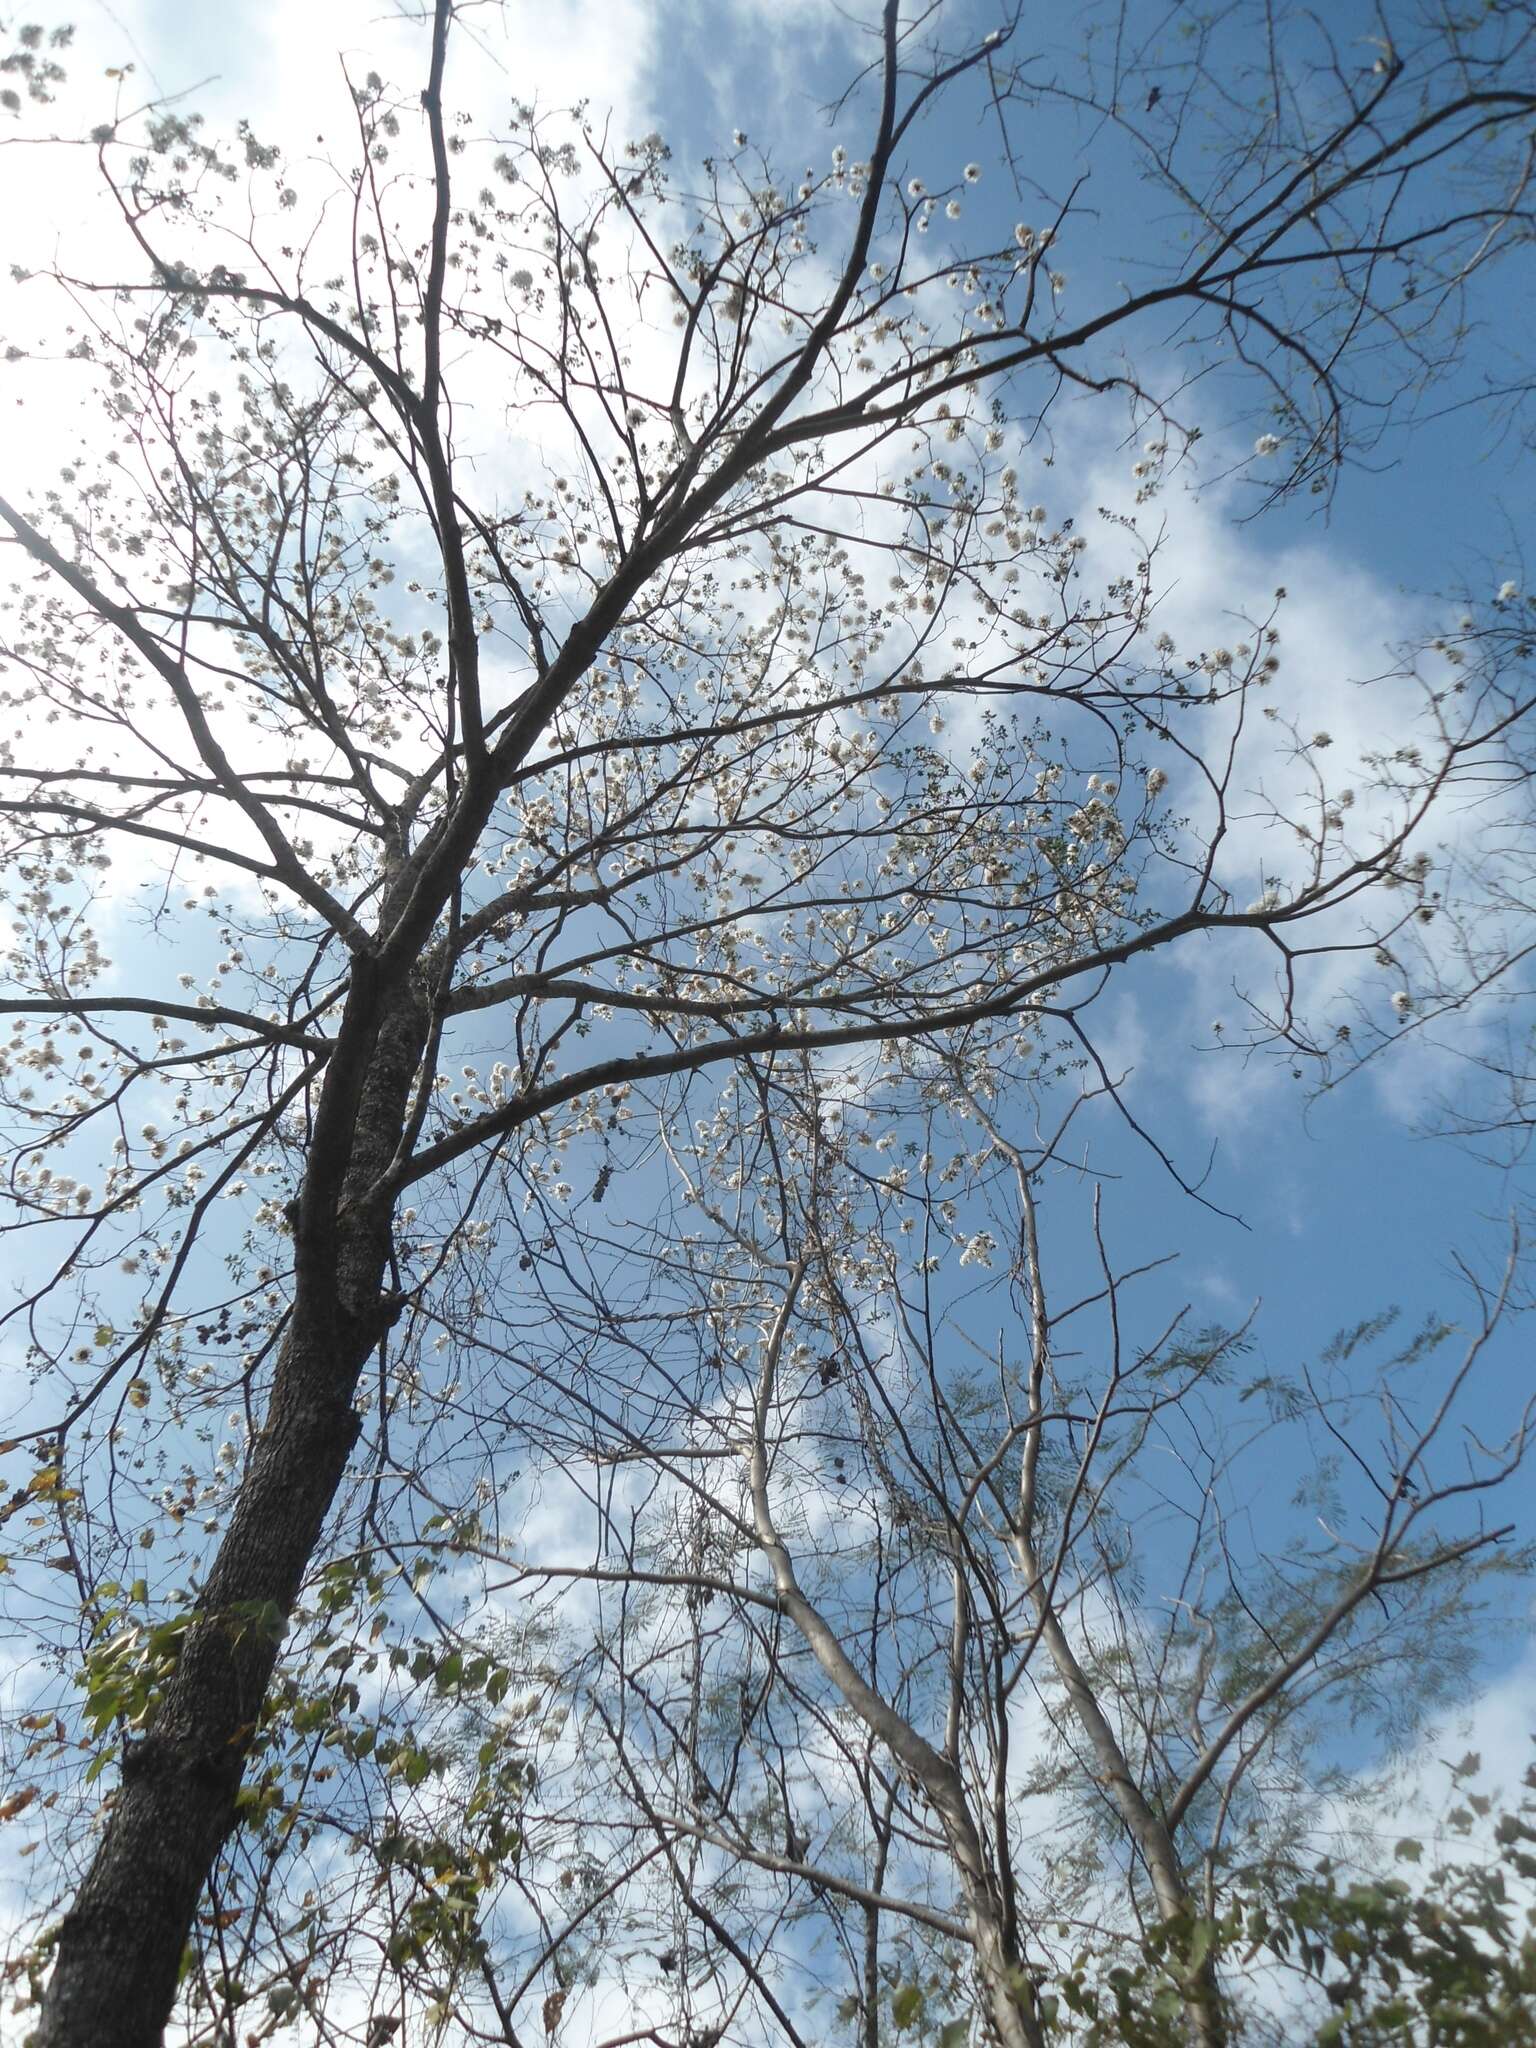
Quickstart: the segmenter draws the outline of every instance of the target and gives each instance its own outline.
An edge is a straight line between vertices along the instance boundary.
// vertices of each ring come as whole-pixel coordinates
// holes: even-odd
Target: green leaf
[[[1190,1970],[1199,1970],[1210,1953],[1217,1931],[1215,1922],[1209,1918],[1201,1916],[1194,1924],[1189,1943],[1188,1958]]]
[[[908,2030],[916,2026],[924,2010],[926,2001],[924,1992],[918,1984],[910,1982],[899,1985],[892,1996],[891,2009],[893,2022],[898,2030]]]

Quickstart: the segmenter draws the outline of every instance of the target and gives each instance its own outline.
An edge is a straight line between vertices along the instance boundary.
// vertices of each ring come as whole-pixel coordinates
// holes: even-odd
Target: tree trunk
[[[1029,1396],[1034,1420],[1027,1440],[1020,1480],[1020,1506],[1013,1546],[1044,1643],[1078,1723],[1094,1755],[1099,1781],[1112,1799],[1149,1872],[1160,1911],[1166,1920],[1183,1922],[1191,1931],[1198,1914],[1168,1822],[1148,1801],[1062,1623],[1035,1539],[1036,1483],[1043,1433],[1043,1393],[1050,1352],[1050,1333],[1040,1261],[1035,1202],[1030,1178],[1013,1152],[1024,1224],[1024,1252],[1031,1308],[1032,1364]],[[1226,2048],[1228,2033],[1226,2006],[1212,1955],[1192,1966],[1175,1964],[1190,2038],[1199,2048]]]
[[[1187,1922],[1192,1930],[1199,1908],[1186,1882],[1173,1838],[1162,1816],[1146,1800],[1046,1592],[1039,1559],[1029,1538],[1020,1538],[1019,1549],[1031,1581],[1040,1630],[1075,1715],[1095,1755],[1101,1777],[1149,1871],[1160,1911],[1166,1919]],[[1226,2048],[1228,2033],[1225,2004],[1213,1960],[1208,1956],[1195,1966],[1174,1965],[1184,2000],[1190,2038],[1201,2048]]]
[[[125,1744],[120,1781],[93,1864],[59,1930],[53,1971],[31,2048],[158,2048],[172,2008],[197,1901],[234,1822],[242,1772],[287,1624],[360,1430],[352,1401],[363,1366],[399,1309],[381,1289],[390,1242],[389,1213],[364,1199],[395,1153],[426,1034],[426,1006],[408,989],[386,1006],[366,962],[360,962],[322,1094],[299,1198],[292,1321],[278,1359],[268,1411],[180,1656],[147,1735]]]
[[[157,2048],[172,2005],[187,1936],[207,1875],[233,1824],[244,1762],[290,1612],[357,1435],[351,1392],[378,1331],[364,1335],[333,1325],[294,1329],[284,1347],[269,1417],[179,1660],[149,1734],[125,1746],[121,1780],[98,1853],[60,1932],[36,2048]]]
[[[978,1974],[986,1992],[988,2017],[999,2048],[1044,2048],[1044,2037],[1034,2004],[1033,1993],[993,1909],[981,1914],[973,1904],[971,1915]]]

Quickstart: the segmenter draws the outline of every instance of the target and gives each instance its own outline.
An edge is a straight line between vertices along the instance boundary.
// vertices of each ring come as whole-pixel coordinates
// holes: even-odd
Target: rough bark
[[[397,1144],[426,1032],[427,1008],[409,987],[386,1001],[367,962],[360,963],[316,1121],[310,1160],[299,1195],[294,1309],[277,1365],[266,1420],[174,1671],[147,1735],[125,1746],[121,1776],[91,1868],[60,1928],[34,2048],[157,2048],[174,2002],[186,1940],[202,1889],[236,1818],[243,1769],[286,1626],[359,1433],[353,1399],[362,1368],[397,1311],[382,1285],[389,1246],[389,1209],[367,1198]]]
[[[350,1395],[371,1343],[335,1320],[306,1317],[286,1343],[268,1423],[158,1715],[147,1736],[126,1746],[121,1779],[96,1858],[60,1930],[54,1969],[35,2042],[46,2048],[156,2048],[174,1999],[182,1955],[200,1891],[233,1822],[245,1757],[290,1610],[358,1432]]]

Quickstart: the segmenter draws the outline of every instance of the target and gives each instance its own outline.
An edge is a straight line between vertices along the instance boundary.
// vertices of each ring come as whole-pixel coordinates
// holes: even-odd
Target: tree
[[[0,498],[13,564],[4,810],[12,905],[9,1194],[29,1280],[13,1306],[36,1405],[11,1442],[18,1620],[77,1652],[84,1690],[24,1716],[32,1773],[89,1763],[61,1812],[108,1800],[65,1912],[31,1956],[41,2045],[157,2042],[184,1984],[198,2038],[440,2022],[552,2037],[599,1944],[654,1921],[681,2039],[805,2038],[776,1981],[796,1943],[825,1943],[846,2025],[989,2032],[1011,2048],[1047,2037],[1052,1937],[1021,1871],[1014,1794],[1029,1769],[1110,1816],[1109,1852],[1046,1889],[1079,1900],[1121,1868],[1120,1939],[1149,1915],[1167,1929],[1176,2025],[1213,2044],[1235,2024],[1212,1943],[1227,1837],[1279,1803],[1291,1730],[1327,1686],[1372,1686],[1428,1614],[1454,1632],[1500,1535],[1480,1504],[1520,1463],[1526,1420],[1462,1471],[1435,1459],[1502,1297],[1490,1291],[1460,1362],[1434,1381],[1437,1331],[1405,1348],[1377,1455],[1351,1447],[1376,1511],[1370,1540],[1286,1559],[1258,1612],[1220,1502],[1233,1451],[1202,1440],[1201,1403],[1242,1353],[1242,1330],[1124,1333],[1118,1268],[1056,1306],[1036,1223],[1072,1120],[1109,1108],[1197,1194],[1096,1044],[1091,1004],[1151,953],[1230,944],[1261,1048],[1323,1059],[1301,985],[1317,957],[1393,950],[1438,901],[1426,838],[1446,799],[1507,756],[1530,711],[1522,654],[1494,638],[1457,685],[1426,655],[1421,728],[1347,801],[1299,732],[1286,791],[1260,803],[1297,858],[1256,854],[1242,736],[1285,698],[1277,598],[1217,649],[1177,649],[1157,627],[1158,491],[1198,433],[1175,395],[1208,362],[1223,404],[1258,404],[1278,496],[1317,487],[1385,431],[1365,369],[1383,353],[1420,384],[1456,353],[1485,269],[1525,239],[1526,23],[1432,15],[1358,65],[1298,31],[1311,85],[1238,122],[1216,74],[1259,47],[1239,12],[1136,64],[1163,82],[1134,115],[1119,75],[1038,76],[1011,36],[884,8],[826,168],[786,180],[745,137],[682,182],[658,134],[628,144],[524,106],[499,140],[454,113],[455,7],[434,0],[420,90],[353,79],[354,146],[326,196],[247,126],[227,148],[166,106],[98,128],[91,141],[117,248],[88,273],[56,265],[86,449],[27,505]],[[1160,178],[1192,230],[1154,282],[1077,299],[1055,263],[1090,232],[1072,188],[1005,228],[967,212],[971,184],[1030,172],[1013,127],[1034,104],[1083,108]],[[1055,412],[1073,394],[1118,407],[1141,447],[1133,506],[1106,520],[1104,588],[1086,585],[1087,535],[1040,503]],[[1152,1441],[1169,1432],[1195,1478],[1182,1603],[1152,1641],[1128,1592]],[[1009,1331],[956,1359],[955,1284],[1008,1262]],[[1001,152],[952,174],[926,160],[945,96],[990,112]],[[1349,1434],[1331,1394],[1273,1382],[1274,1419]],[[537,1527],[541,1487],[590,1503],[590,1556]],[[1019,1687],[1041,1689],[1037,1754],[1017,1760]],[[1063,1331],[1103,1323],[1099,1373],[1071,1363]],[[106,958],[103,924],[133,936],[132,969]]]

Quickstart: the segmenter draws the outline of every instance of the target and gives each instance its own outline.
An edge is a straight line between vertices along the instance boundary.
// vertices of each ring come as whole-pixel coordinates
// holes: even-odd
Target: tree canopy
[[[1532,1951],[1491,1857],[1383,1878],[1361,1845],[1372,1758],[1464,1691],[1526,1559],[1511,1495],[1533,1410],[1482,1370],[1524,1282],[1518,1244],[1480,1249],[1430,1322],[1340,1302],[1341,1337],[1312,1362],[1267,1357],[1246,1312],[1210,1321],[1165,1273],[1183,1216],[1216,1204],[1202,1147],[1127,1081],[1114,1005],[1169,961],[1214,960],[1233,1006],[1191,1058],[1272,1063],[1325,1090],[1478,1000],[1519,997],[1529,941],[1530,606],[1516,580],[1384,651],[1363,750],[1297,720],[1283,587],[1236,595],[1220,643],[1171,633],[1163,565],[1200,463],[1250,465],[1253,515],[1285,521],[1445,405],[1489,398],[1521,429],[1521,341],[1482,324],[1529,249],[1535,27],[1525,6],[1388,5],[1347,37],[1297,8],[1093,9],[1044,56],[1011,10],[887,6],[851,26],[816,151],[737,130],[700,155],[472,79],[516,18],[432,0],[405,77],[346,62],[347,134],[298,157],[245,122],[225,137],[118,66],[107,116],[72,130],[77,53],[63,30],[9,31],[4,149],[90,167],[90,221],[15,279],[5,374],[51,414],[48,473],[1,481],[0,818],[10,919],[0,1071],[7,1205],[5,1602],[28,1655],[8,1713],[9,1821],[36,1830],[7,1981],[37,2048],[301,2040],[687,2043],[1193,2041],[1319,2039],[1527,2039]],[[1103,1184],[1137,1172],[1167,1219],[1155,1253],[1117,1233]],[[1085,421],[1122,452],[1123,501],[1080,516]],[[1094,205],[1080,163],[1119,167],[1125,222]],[[1513,1806],[1497,1846],[1528,1882],[1530,1828]],[[1498,1954],[1500,2007],[1471,1997],[1468,1959]]]

